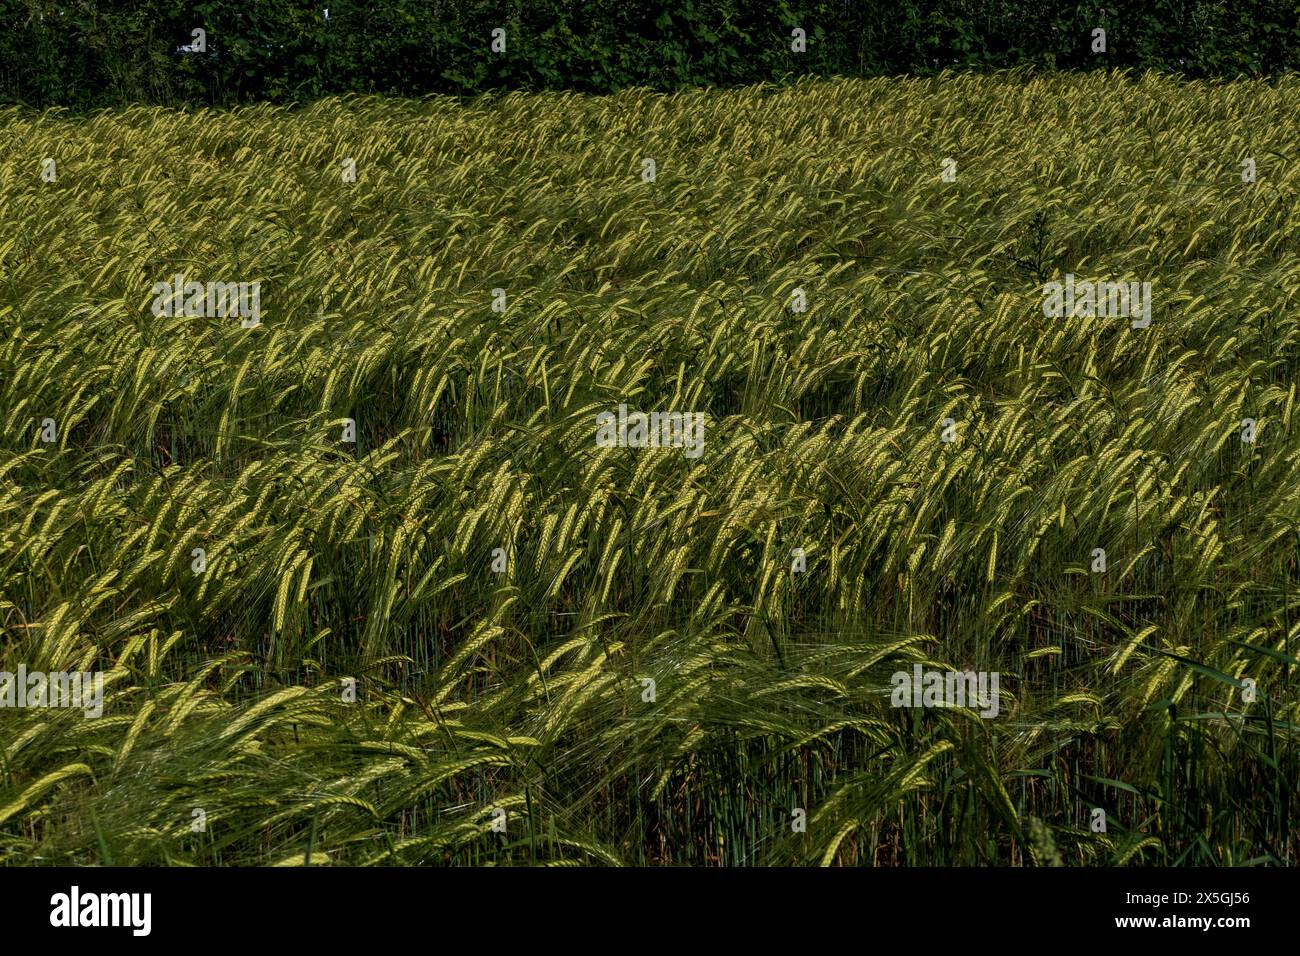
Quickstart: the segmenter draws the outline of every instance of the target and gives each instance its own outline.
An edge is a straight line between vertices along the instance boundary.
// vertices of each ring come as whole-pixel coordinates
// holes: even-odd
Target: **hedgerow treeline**
[[[221,0],[193,3],[174,0],[0,0],[0,102],[82,109],[138,102],[169,105],[232,105],[250,101],[296,102],[347,92],[410,95],[514,89],[568,89],[601,93],[636,85],[662,89],[701,85],[739,85],[803,75],[931,74],[944,69],[997,69],[1024,66],[1047,69],[1151,68],[1198,77],[1269,75],[1295,69],[1300,61],[1300,5],[1294,0],[869,0],[680,0],[674,3],[613,0]],[[202,51],[191,50],[195,28],[204,30]],[[1105,51],[1098,50],[1097,28],[1105,30]]]

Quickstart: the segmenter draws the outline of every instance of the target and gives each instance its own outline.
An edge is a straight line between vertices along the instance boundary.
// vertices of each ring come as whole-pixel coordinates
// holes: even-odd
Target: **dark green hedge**
[[[297,101],[348,91],[411,95],[432,92],[464,93],[509,88],[608,91],[636,84],[662,89],[701,84],[734,85],[804,74],[930,73],[944,68],[991,69],[1024,65],[1047,68],[1150,67],[1197,77],[1273,74],[1296,69],[1300,59],[1300,0],[866,0],[685,0],[668,4],[642,0],[318,0],[217,0],[187,4],[170,0],[0,0],[0,100],[37,106],[64,105],[77,109],[130,102],[232,104],[254,100]],[[179,53],[195,26],[207,30],[207,53]],[[1091,52],[1091,30],[1105,27],[1108,50],[1103,56]],[[507,29],[506,52],[494,54],[489,47],[494,26]],[[793,27],[807,30],[807,52],[790,51]]]

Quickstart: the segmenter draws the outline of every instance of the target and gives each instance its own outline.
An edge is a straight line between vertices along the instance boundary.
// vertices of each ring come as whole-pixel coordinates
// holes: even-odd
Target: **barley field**
[[[1199,83],[1151,75],[1006,73],[601,96],[514,93],[463,100],[329,99],[299,110],[0,112],[0,641],[0,671],[103,674],[102,713],[17,702],[0,709],[0,861],[12,865],[1295,865],[1300,857],[1300,571],[1300,307],[1300,82]],[[1150,320],[1044,314],[1046,284],[1085,280],[1150,283]],[[998,708],[895,706],[892,675],[916,670],[996,673]],[[619,409],[700,415],[699,447],[603,447],[596,423]],[[261,321],[157,308],[156,283],[257,283]]]

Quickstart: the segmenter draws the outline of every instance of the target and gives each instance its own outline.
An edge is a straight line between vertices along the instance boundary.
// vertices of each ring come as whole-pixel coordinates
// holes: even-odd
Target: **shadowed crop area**
[[[1295,155],[1300,83],[1017,74],[812,82],[721,91],[325,100],[303,109],[0,111],[0,671],[12,674],[0,713],[0,861],[11,864],[1295,865],[1300,697],[1300,422],[1295,421],[1300,344],[1300,170]],[[1044,289],[1070,281],[1149,283],[1149,317],[1047,313]],[[953,671],[997,675],[996,706],[899,703],[895,675]],[[597,434],[620,410],[694,415],[696,446],[643,447]],[[101,674],[102,713],[32,697],[30,674]],[[158,293],[176,278],[256,287],[254,310],[211,310],[212,296]]]

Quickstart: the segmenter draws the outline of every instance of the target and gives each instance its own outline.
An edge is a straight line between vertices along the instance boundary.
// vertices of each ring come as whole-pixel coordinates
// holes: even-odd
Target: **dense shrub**
[[[926,74],[944,69],[1150,67],[1195,76],[1260,75],[1295,69],[1300,59],[1300,20],[1294,0],[1093,0],[775,0],[683,0],[668,4],[619,0],[329,0],[214,0],[190,4],[171,0],[0,0],[0,101],[81,108],[130,102],[227,105],[255,100],[300,101],[342,91],[407,95],[435,92],[466,93],[507,88],[609,91],[630,86],[734,85],[809,73],[821,75]],[[206,53],[180,52],[196,26],[208,31]],[[1107,30],[1107,53],[1093,54],[1090,34],[1097,25]],[[497,26],[507,30],[506,51],[492,53],[490,33]],[[791,30],[807,30],[807,51],[791,52]]]

